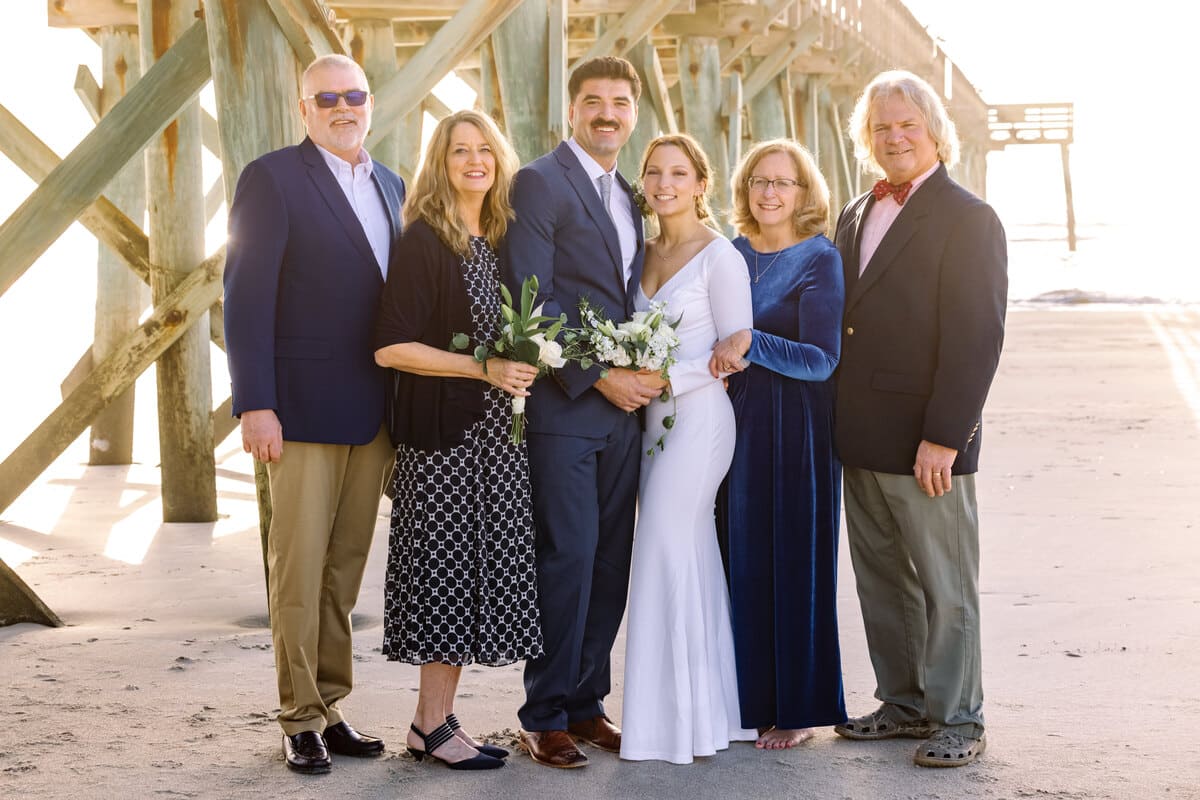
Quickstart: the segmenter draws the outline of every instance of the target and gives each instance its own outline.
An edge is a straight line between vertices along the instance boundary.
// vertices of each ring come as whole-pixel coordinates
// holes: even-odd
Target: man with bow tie
[[[909,72],[880,73],[861,94],[849,124],[860,162],[885,178],[842,210],[835,235],[845,269],[846,295],[834,438],[844,467],[845,506],[850,549],[881,707],[834,728],[849,739],[874,740],[902,737],[923,739],[913,758],[921,766],[958,766],[972,762],[986,747],[982,701],[978,574],[979,542],[975,479],[982,436],[981,414],[1002,348],[1007,288],[1006,238],[994,210],[947,175],[958,156],[957,133],[938,96],[926,82]]]

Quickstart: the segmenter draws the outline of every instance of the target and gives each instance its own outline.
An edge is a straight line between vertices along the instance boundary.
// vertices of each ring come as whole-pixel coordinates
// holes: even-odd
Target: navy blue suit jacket
[[[229,239],[224,276],[225,298],[225,332],[235,415],[251,410],[273,409],[281,421],[284,440],[353,445],[367,444],[379,433],[384,413],[387,372],[374,363],[374,324],[384,283],[378,263],[358,219],[317,147],[307,137],[301,144],[271,152],[248,164],[241,174],[229,215]],[[371,172],[389,215],[393,249],[401,231],[399,212],[405,193],[403,180],[376,161]]]
[[[595,185],[565,141],[552,151],[519,170],[512,190],[516,219],[508,228],[504,250],[504,281],[516,298],[526,275],[536,275],[539,282],[539,298],[545,299],[544,314],[554,317],[565,311],[569,326],[579,327],[578,301],[585,297],[617,323],[632,315],[634,294],[640,281],[645,250],[642,223],[628,183],[617,173],[618,185],[630,195],[631,218],[637,235],[637,251],[631,264],[631,280],[625,282],[617,230],[604,208]],[[533,385],[527,407],[527,425],[531,432],[598,437],[604,436],[625,413],[591,388],[601,373],[597,366],[585,371],[572,364],[556,371],[552,380],[542,380]]]
[[[838,221],[835,241],[842,255],[846,291],[841,360],[838,367],[835,436],[839,456],[845,465],[880,472],[911,475],[918,444],[924,440],[959,450],[952,469],[955,475],[976,473],[982,435],[981,412],[999,361],[1003,339],[1007,292],[1006,238],[998,217],[990,206],[950,179],[942,164],[907,201],[860,277],[858,267],[863,223],[874,200],[870,191],[847,204]]]

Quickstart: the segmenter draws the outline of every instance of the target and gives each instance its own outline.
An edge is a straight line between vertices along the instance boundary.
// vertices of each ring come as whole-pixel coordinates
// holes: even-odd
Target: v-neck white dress
[[[735,415],[721,380],[710,376],[707,365],[716,341],[753,324],[751,294],[744,260],[728,240],[716,238],[658,289],[653,300],[666,302],[668,319],[682,318],[676,327],[681,343],[670,375],[674,401],[653,401],[647,410],[628,608],[621,758],[633,760],[660,760],[683,764],[727,748],[730,741],[756,739],[756,731],[741,729],[728,591],[716,536],[714,509],[716,493],[732,461],[735,439]],[[675,426],[666,432],[664,449],[653,447],[664,431],[663,419],[675,413]],[[651,302],[639,288],[636,306],[646,310]]]

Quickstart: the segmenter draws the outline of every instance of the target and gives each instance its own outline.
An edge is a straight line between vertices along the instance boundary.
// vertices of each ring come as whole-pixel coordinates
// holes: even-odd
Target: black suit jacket
[[[834,239],[842,255],[846,281],[841,361],[837,372],[836,445],[844,465],[895,474],[912,474],[916,451],[922,439],[957,449],[954,474],[976,473],[982,435],[981,412],[998,364],[1002,345],[1007,295],[1007,261],[1005,232],[991,207],[949,178],[944,165],[940,166],[908,200],[860,277],[858,271],[862,225],[874,200],[870,191],[847,204],[839,218]]]

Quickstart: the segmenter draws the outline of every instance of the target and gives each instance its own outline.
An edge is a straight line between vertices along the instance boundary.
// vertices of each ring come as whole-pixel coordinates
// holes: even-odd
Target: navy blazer
[[[523,167],[515,178],[512,199],[517,219],[508,228],[502,261],[504,281],[516,299],[526,276],[537,275],[540,298],[545,299],[544,314],[554,317],[565,311],[569,326],[579,327],[578,301],[585,298],[618,323],[633,314],[633,301],[641,276],[645,249],[642,223],[630,186],[618,172],[617,183],[630,197],[631,216],[638,241],[629,281],[625,282],[617,230],[602,203],[596,188],[566,141],[554,150]],[[589,391],[601,373],[599,366],[583,370],[573,363],[555,371],[552,379],[535,382],[527,406],[527,428],[532,432],[597,437],[606,435],[624,413],[596,391]]]
[[[888,473],[911,475],[919,443],[924,440],[959,450],[952,472],[959,475],[977,472],[982,433],[981,414],[1001,353],[1007,297],[1006,236],[994,209],[949,178],[945,166],[941,165],[910,198],[881,242],[861,277],[858,273],[860,243],[865,215],[875,201],[870,191],[847,204],[839,218],[834,239],[842,255],[846,290],[841,359],[837,372],[836,445],[844,465]]]
[[[271,152],[248,164],[241,174],[229,213],[229,240],[224,273],[226,342],[232,385],[234,415],[257,409],[274,409],[281,422],[284,440],[353,445],[368,444],[379,432],[384,416],[386,372],[374,363],[374,324],[384,281],[362,226],[317,147],[307,137],[301,144]],[[394,249],[401,230],[399,211],[406,190],[399,176],[375,161],[372,175],[388,213]]]

